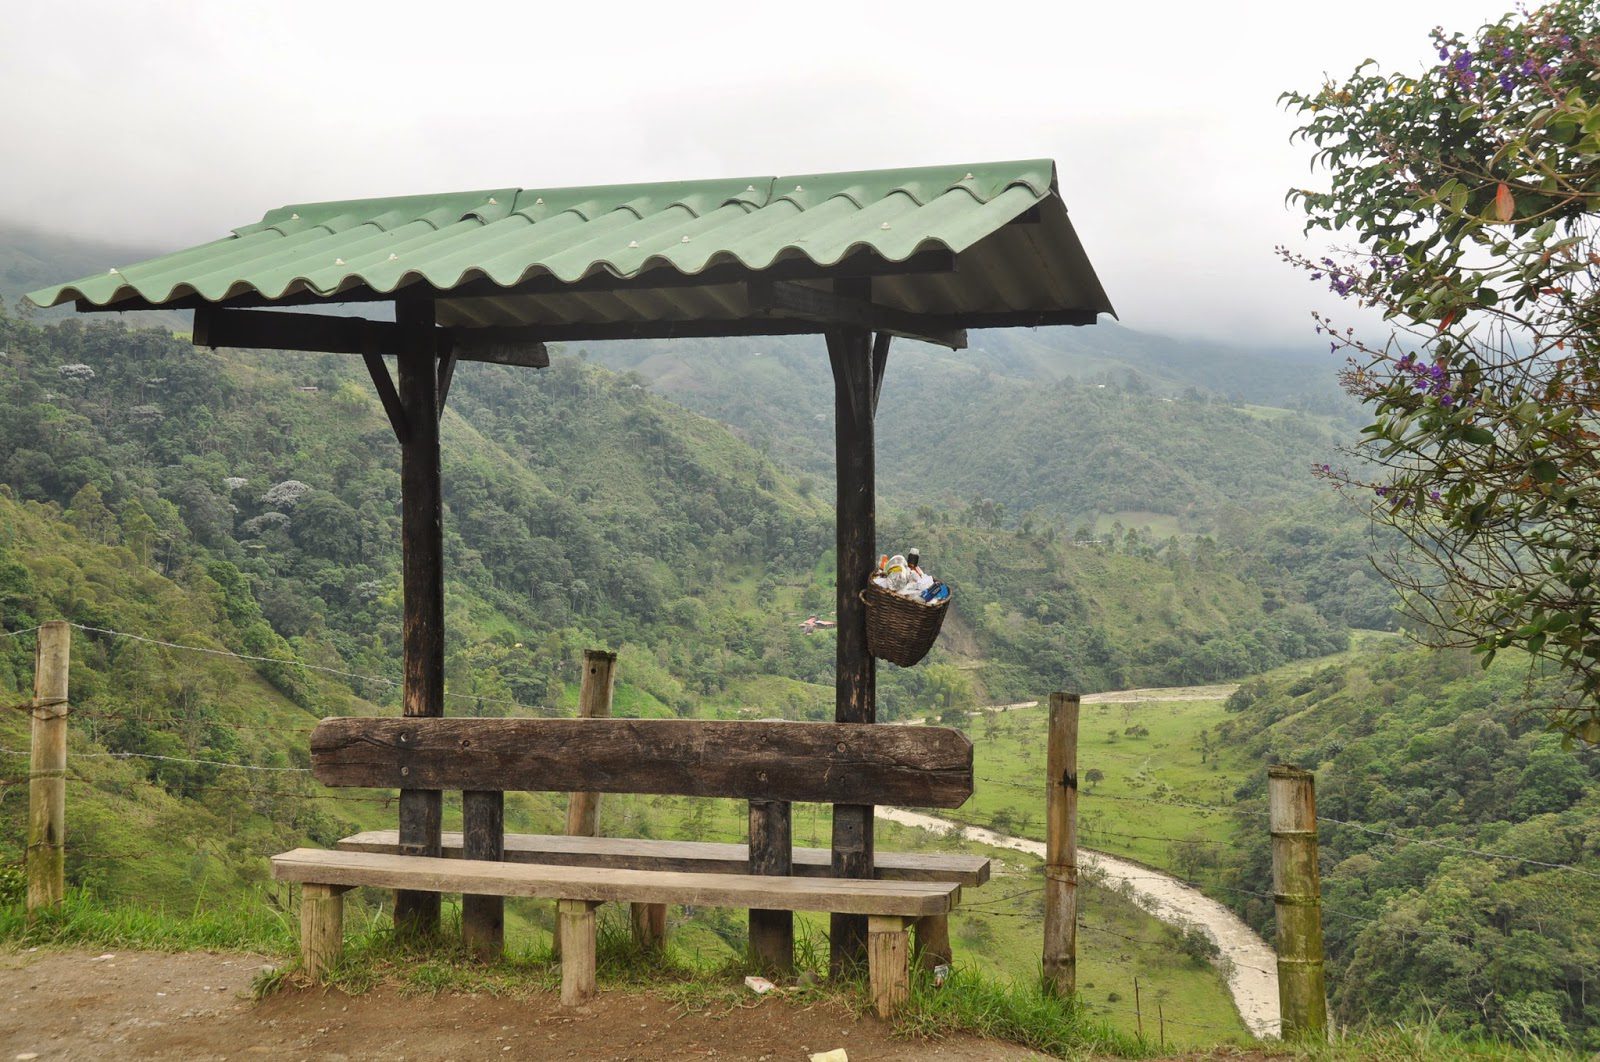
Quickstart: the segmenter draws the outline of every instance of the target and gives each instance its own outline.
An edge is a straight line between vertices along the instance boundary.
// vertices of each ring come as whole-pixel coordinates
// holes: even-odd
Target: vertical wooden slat
[[[607,718],[611,717],[616,660],[616,653],[595,649],[585,649],[583,672],[580,686],[579,713],[580,718]],[[591,792],[573,792],[569,794],[565,832],[570,836],[599,836],[599,816],[600,794]]]
[[[66,749],[71,628],[64,620],[44,623],[37,632],[34,692],[32,707],[28,822],[26,856],[27,887],[26,906],[28,913],[61,904],[64,898],[64,841]]]
[[[308,883],[302,886],[301,907],[301,949],[302,965],[307,976],[314,980],[321,980],[336,966],[342,954],[344,887]]]
[[[1278,973],[1282,1037],[1286,1039],[1326,1036],[1327,1017],[1324,975],[1314,778],[1310,772],[1287,765],[1273,765],[1268,768],[1269,825],[1272,840],[1273,884],[1277,929]]]
[[[463,791],[463,856],[467,859],[502,861],[504,856],[504,794],[500,791],[469,791]],[[464,895],[462,906],[463,941],[469,952],[480,961],[491,962],[502,956],[504,937],[504,898],[498,895]]]
[[[909,972],[908,919],[896,916],[868,916],[869,968],[869,985],[876,1012],[880,1018],[888,1019],[909,999]]]
[[[429,298],[396,300],[396,321],[401,333],[398,393],[405,411],[408,433],[402,448],[402,518],[403,650],[404,665],[403,714],[408,717],[443,716],[444,642],[442,507],[434,304]],[[443,793],[427,790],[400,791],[399,841],[402,853],[439,856]],[[405,933],[436,933],[439,927],[440,897],[438,893],[398,891],[395,904],[395,927]]]
[[[931,915],[917,918],[914,924],[915,942],[921,968],[929,971],[942,964],[949,964],[954,956],[949,934],[948,915]]]
[[[835,387],[836,466],[836,556],[837,578],[836,722],[875,723],[875,664],[866,647],[865,608],[859,597],[876,559],[873,364],[871,334],[864,329],[840,328],[825,333]],[[873,877],[873,808],[869,805],[840,805],[833,808],[832,867],[835,877],[866,878]],[[830,969],[837,974],[860,962],[865,952],[866,923],[864,916],[835,914],[830,917]],[[835,281],[838,295],[871,299],[870,278]]]
[[[749,872],[753,875],[790,875],[792,869],[791,805],[784,801],[750,800],[749,805]],[[752,958],[765,970],[780,974],[793,972],[793,912],[750,909],[749,914],[749,945]]]
[[[640,950],[645,952],[658,951],[665,945],[667,928],[666,923],[667,905],[663,903],[632,903],[630,907],[630,917],[633,939]]]
[[[582,900],[560,900],[557,905],[558,933],[561,949],[562,983],[560,1000],[563,1006],[579,1005],[593,997],[596,991],[596,926],[595,911],[596,903]]]
[[[1077,815],[1077,749],[1080,701],[1078,694],[1054,693],[1050,696],[1047,744],[1047,804],[1043,967],[1046,983],[1063,996],[1076,991],[1076,959],[1077,873],[1076,853]]]

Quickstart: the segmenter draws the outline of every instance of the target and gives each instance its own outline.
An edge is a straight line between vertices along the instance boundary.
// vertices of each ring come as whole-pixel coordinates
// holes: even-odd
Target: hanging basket
[[[923,659],[934,644],[948,610],[949,599],[932,604],[909,598],[869,583],[860,596],[866,607],[867,648],[871,655],[903,667],[913,666]]]

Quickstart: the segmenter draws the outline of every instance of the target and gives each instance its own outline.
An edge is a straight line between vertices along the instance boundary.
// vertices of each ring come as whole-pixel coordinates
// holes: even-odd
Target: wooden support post
[[[580,718],[610,718],[612,711],[617,654],[606,650],[585,649],[578,712]],[[665,945],[666,904],[630,904],[630,920],[635,941],[644,950],[657,950]],[[570,792],[565,832],[570,836],[600,836],[600,794],[595,792]],[[559,934],[553,943],[555,955],[561,956]]]
[[[463,792],[463,858],[501,862],[504,857],[504,794],[500,791],[480,791],[468,790]],[[504,931],[504,897],[497,895],[467,895],[462,900],[462,927],[464,943],[472,957],[485,962],[497,961],[503,953]]]
[[[1045,880],[1045,909],[1043,967],[1046,983],[1062,996],[1076,992],[1076,950],[1077,884],[1076,842],[1077,826],[1077,747],[1080,701],[1078,694],[1054,693],[1050,695],[1047,743],[1047,814]]]
[[[307,883],[302,886],[301,907],[301,949],[302,965],[308,977],[321,981],[338,963],[342,954],[343,938],[343,895],[348,889],[342,886]]]
[[[1320,885],[1313,774],[1291,766],[1273,765],[1268,770],[1269,824],[1272,841],[1273,886],[1277,928],[1278,974],[1282,1036],[1285,1040],[1326,1036],[1327,1018],[1320,911]]]
[[[64,838],[66,749],[71,628],[64,620],[44,623],[37,632],[34,692],[32,707],[28,826],[26,848],[27,893],[26,906],[29,913],[61,904],[64,898]]]
[[[584,668],[581,682],[578,714],[582,718],[607,718],[611,717],[616,658],[616,653],[595,649],[586,649],[584,653]],[[565,832],[570,836],[599,836],[599,816],[600,794],[593,792],[571,792],[569,798]]]
[[[596,994],[596,902],[583,900],[560,900],[557,905],[558,915],[558,935],[561,946],[562,982],[560,1002],[564,1006],[580,1005]]]
[[[403,616],[403,714],[407,717],[443,716],[444,642],[442,507],[434,304],[429,299],[397,299],[396,324],[400,327],[398,392],[406,418],[407,435],[402,447],[402,546]],[[439,856],[443,794],[439,790],[401,790],[398,837],[403,854]],[[439,931],[440,894],[429,892],[398,891],[395,900],[395,925],[402,933],[431,934]]]
[[[920,968],[931,971],[940,964],[949,964],[953,958],[953,950],[949,935],[948,915],[931,915],[917,918],[915,922],[915,941]]]
[[[790,876],[792,869],[791,805],[784,801],[750,800],[749,805],[749,874]],[[750,909],[749,914],[749,946],[752,959],[765,971],[787,976],[793,969],[793,913],[788,911]]]
[[[910,920],[899,916],[868,916],[868,958],[870,990],[876,1011],[881,1018],[887,1019],[909,999],[909,970],[908,929]]]
[[[666,918],[668,906],[664,903],[631,903],[630,908],[630,917],[633,939],[636,945],[641,951],[648,952],[660,951],[665,945],[667,929]]]
[[[872,337],[864,328],[840,328],[825,333],[835,387],[836,467],[836,598],[837,627],[835,721],[843,723],[875,723],[875,662],[866,647],[866,613],[859,596],[875,564],[875,470],[873,397],[874,383]],[[832,866],[835,877],[873,878],[873,808],[869,805],[834,805],[832,833]],[[861,962],[867,928],[863,916],[833,913],[830,918],[830,970],[836,975]],[[871,279],[837,280],[836,293],[847,297],[871,299]]]

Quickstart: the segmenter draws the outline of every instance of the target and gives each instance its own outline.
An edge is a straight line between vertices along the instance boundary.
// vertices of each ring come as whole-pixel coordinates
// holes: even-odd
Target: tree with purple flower
[[[1368,499],[1374,519],[1400,530],[1414,551],[1378,559],[1380,570],[1403,590],[1415,635],[1432,645],[1469,645],[1488,664],[1501,650],[1520,649],[1539,667],[1554,664],[1572,677],[1573,696],[1550,722],[1570,737],[1600,744],[1600,181],[1600,7],[1591,0],[1558,0],[1536,9],[1520,9],[1469,34],[1433,31],[1435,62],[1418,75],[1385,74],[1368,62],[1344,81],[1282,98],[1304,121],[1296,133],[1330,177],[1326,190],[1296,189],[1288,197],[1307,214],[1307,228],[1356,239],[1353,250],[1312,257],[1280,248],[1281,256],[1351,303],[1380,309],[1393,329],[1387,338],[1370,341],[1320,315],[1314,324],[1348,360],[1342,380],[1373,417],[1349,452],[1352,468],[1316,468],[1314,473]]]

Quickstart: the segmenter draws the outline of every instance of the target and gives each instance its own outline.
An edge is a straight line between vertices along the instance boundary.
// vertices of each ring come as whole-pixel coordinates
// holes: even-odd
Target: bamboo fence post
[[[1312,773],[1285,764],[1268,767],[1269,822],[1272,841],[1273,887],[1277,929],[1278,973],[1282,1035],[1284,1039],[1326,1036],[1327,1016],[1324,976],[1314,781]]]
[[[1058,692],[1050,695],[1047,746],[1047,811],[1043,969],[1047,985],[1060,995],[1072,994],[1076,987],[1077,866],[1076,861],[1077,819],[1077,746],[1080,705],[1080,695]]]
[[[26,855],[27,887],[26,907],[29,913],[59,905],[64,899],[64,820],[68,687],[71,629],[64,620],[44,623],[37,633],[34,695],[31,712],[31,738],[29,788],[29,811]]]

